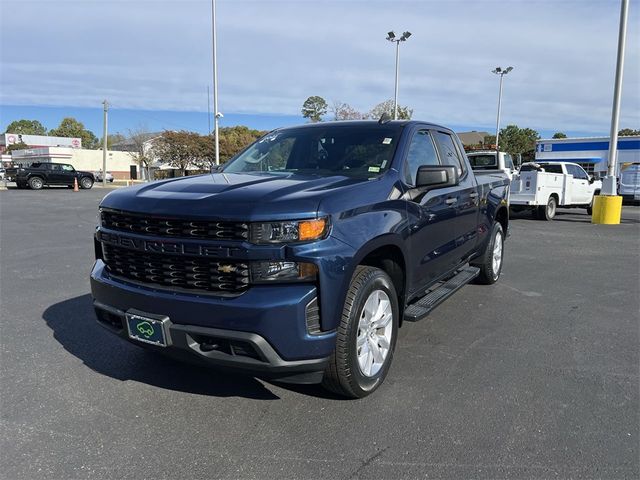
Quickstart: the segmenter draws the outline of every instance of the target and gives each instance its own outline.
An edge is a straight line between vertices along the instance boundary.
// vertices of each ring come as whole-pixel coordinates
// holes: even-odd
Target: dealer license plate
[[[166,347],[167,343],[165,328],[168,319],[164,320],[160,320],[137,314],[130,313],[126,313],[126,319],[129,337],[138,341],[159,346]]]

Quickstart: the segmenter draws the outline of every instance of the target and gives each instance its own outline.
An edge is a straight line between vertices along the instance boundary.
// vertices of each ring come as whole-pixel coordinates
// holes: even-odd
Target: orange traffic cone
[[[74,178],[74,192],[78,192],[79,191],[77,178]]]

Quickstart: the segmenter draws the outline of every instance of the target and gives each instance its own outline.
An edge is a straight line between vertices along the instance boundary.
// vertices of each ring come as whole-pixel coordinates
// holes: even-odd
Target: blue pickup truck
[[[370,395],[383,381],[390,367],[400,325],[424,318],[435,307],[471,280],[490,285],[498,280],[502,267],[504,242],[508,229],[508,181],[502,176],[484,175],[476,179],[457,135],[444,127],[420,121],[378,121],[315,123],[272,131],[235,156],[217,173],[151,183],[110,192],[99,206],[99,223],[94,238],[96,259],[90,281],[98,323],[123,338],[184,360],[285,382],[318,383],[341,395],[354,398]]]

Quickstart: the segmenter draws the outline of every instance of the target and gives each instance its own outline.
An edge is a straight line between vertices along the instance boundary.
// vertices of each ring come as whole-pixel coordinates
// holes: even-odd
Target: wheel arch
[[[404,251],[395,241],[391,242],[387,237],[386,241],[369,243],[367,248],[361,249],[354,263],[354,268],[359,265],[364,265],[379,268],[389,275],[395,287],[400,308],[400,316],[399,323],[402,324],[402,313],[404,310],[407,288],[407,268],[406,257]]]

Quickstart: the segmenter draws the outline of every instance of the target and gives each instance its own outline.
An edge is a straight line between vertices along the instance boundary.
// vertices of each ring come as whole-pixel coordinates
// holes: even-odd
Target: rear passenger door
[[[440,133],[426,129],[418,129],[413,133],[403,165],[402,177],[406,188],[407,210],[410,227],[409,248],[409,289],[411,295],[427,286],[454,268],[466,247],[464,240],[467,218],[459,215],[466,194],[461,197],[459,186],[425,191],[415,186],[418,167],[425,165],[433,165],[452,164],[453,160],[440,153],[434,136]]]
[[[461,264],[474,250],[476,246],[479,217],[479,203],[480,193],[475,176],[469,169],[462,145],[453,134],[443,131],[434,131],[433,133],[443,164],[455,166],[458,170],[460,178],[458,186],[451,188],[448,197],[456,200],[453,204],[456,215],[456,243],[452,262],[454,267]]]

